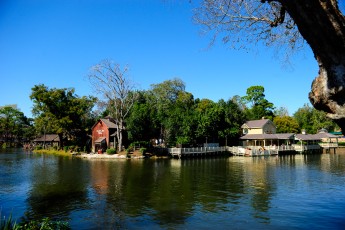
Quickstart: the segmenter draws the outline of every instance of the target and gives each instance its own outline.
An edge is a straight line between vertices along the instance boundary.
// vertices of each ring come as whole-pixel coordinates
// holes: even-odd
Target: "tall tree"
[[[101,103],[104,105],[109,112],[111,117],[115,120],[116,130],[116,135],[118,146],[118,151],[122,150],[123,137],[123,133],[125,129],[125,120],[138,96],[134,89],[134,85],[129,79],[127,75],[128,73],[128,67],[121,69],[120,65],[111,60],[105,60],[97,64],[92,67],[90,72],[88,78],[93,87],[94,91],[102,98],[99,98]]]
[[[40,85],[36,85],[32,88],[32,92],[30,98],[34,103],[32,111],[35,119],[35,128],[42,133],[55,133],[59,135],[60,139],[60,146],[62,146],[65,140],[69,139],[72,140],[78,140],[85,141],[87,133],[86,132],[87,127],[83,126],[85,125],[93,107],[95,102],[95,98],[86,96],[80,97],[75,94],[75,90],[72,88],[64,88],[60,89],[54,88],[50,89],[42,84]],[[85,144],[84,142],[79,144]]]
[[[285,115],[283,116],[276,116],[273,121],[276,126],[277,130],[277,133],[299,133],[300,131],[298,123],[295,118]]]
[[[138,91],[138,98],[134,104],[131,110],[129,115],[126,119],[126,123],[128,132],[128,137],[130,141],[148,141],[152,139],[158,138],[160,133],[160,122],[157,122],[157,119],[155,107],[149,102],[154,101],[149,97],[153,97],[151,93],[147,91]]]
[[[153,96],[149,98],[153,101],[149,102],[155,107],[156,113],[156,121],[161,128],[160,138],[165,140],[167,142],[174,142],[176,138],[175,139],[176,130],[173,125],[177,122],[172,119],[178,119],[171,116],[169,114],[176,112],[175,108],[175,104],[177,101],[181,93],[185,93],[185,84],[182,80],[178,78],[173,79],[164,81],[158,84],[152,84],[150,91]]]
[[[247,109],[246,110],[247,115],[247,119],[251,120],[260,119],[263,117],[273,120],[274,114],[273,112],[275,107],[274,107],[273,103],[269,102],[265,97],[264,91],[265,91],[264,87],[262,86],[252,86],[247,89],[247,93],[246,96],[243,96],[243,100],[250,104],[252,106]]]
[[[243,44],[255,42],[255,43],[262,42],[267,45],[277,45],[287,54],[286,50],[281,47],[284,47],[293,50],[300,48],[305,40],[311,48],[319,67],[319,74],[313,82],[309,98],[314,107],[327,113],[327,116],[331,118],[338,123],[345,133],[345,105],[344,101],[345,95],[345,18],[343,14],[339,9],[339,0],[333,0],[221,0],[203,0],[201,5],[196,11],[195,18],[197,22],[205,26],[207,30],[214,32],[215,37],[219,35],[223,37],[223,41],[235,43],[240,40],[240,48]]]
[[[29,119],[20,111],[10,106],[7,106],[0,108],[0,136],[2,140],[10,146],[16,143],[16,144],[20,144],[23,140],[24,138],[27,139],[32,137],[32,132],[33,128],[31,123]]]
[[[335,131],[338,127],[331,119],[327,117],[325,112],[316,110],[317,109],[313,108],[307,104],[306,104],[301,108],[300,108],[294,113],[294,117],[298,123],[300,128],[305,130],[308,133],[316,133],[321,129],[326,129],[330,131]]]

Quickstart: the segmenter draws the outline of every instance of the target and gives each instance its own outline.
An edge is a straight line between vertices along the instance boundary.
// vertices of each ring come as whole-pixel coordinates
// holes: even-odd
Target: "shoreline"
[[[126,155],[122,154],[107,154],[87,153],[72,153],[71,155],[74,157],[85,159],[142,159],[146,158],[143,156],[135,156],[131,155],[131,157],[127,157]]]

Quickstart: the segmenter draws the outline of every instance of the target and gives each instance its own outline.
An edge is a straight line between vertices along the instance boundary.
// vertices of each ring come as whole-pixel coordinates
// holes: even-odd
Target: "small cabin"
[[[92,152],[97,152],[99,151],[104,152],[109,148],[115,148],[116,146],[116,127],[115,122],[112,118],[108,117],[107,118],[103,118],[98,120],[92,127]]]
[[[35,145],[40,145],[46,147],[52,147],[54,146],[59,147],[60,143],[60,139],[58,134],[46,134],[39,137],[38,137],[32,141],[34,144]]]

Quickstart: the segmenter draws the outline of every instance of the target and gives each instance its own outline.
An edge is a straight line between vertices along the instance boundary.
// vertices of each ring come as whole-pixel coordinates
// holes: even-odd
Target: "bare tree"
[[[303,46],[304,40],[309,44],[319,65],[319,74],[313,82],[309,98],[315,108],[326,112],[328,117],[332,118],[342,129],[345,133],[345,17],[339,9],[339,5],[338,0],[203,0],[201,5],[195,12],[195,18],[197,22],[203,25],[206,30],[214,33],[214,37],[222,36],[223,42],[234,44],[238,42],[240,47],[248,42],[258,42],[262,41],[267,45],[277,45],[294,50]]]
[[[119,64],[117,64],[110,60],[105,60],[92,67],[88,78],[94,89],[96,93],[102,97],[100,100],[105,105],[109,112],[111,117],[114,118],[114,122],[116,126],[116,134],[118,146],[118,151],[121,151],[123,139],[123,131],[125,130],[125,126],[124,121],[127,116],[137,97],[137,95],[134,89],[134,84],[131,83],[127,76],[128,70],[127,66],[123,69],[121,69]]]

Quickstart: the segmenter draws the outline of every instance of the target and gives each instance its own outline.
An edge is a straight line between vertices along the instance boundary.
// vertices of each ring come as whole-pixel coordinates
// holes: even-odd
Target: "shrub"
[[[145,148],[140,148],[140,151],[143,156],[146,152],[148,150]]]
[[[67,152],[68,152],[69,148],[68,146],[64,146],[64,151]]]
[[[106,153],[110,155],[117,153],[115,152],[117,151],[113,148],[110,148],[106,150]]]
[[[3,143],[2,145],[2,149],[6,149],[7,147],[6,143]]]
[[[35,146],[35,150],[40,150],[44,148],[40,145],[36,145],[38,146]]]

